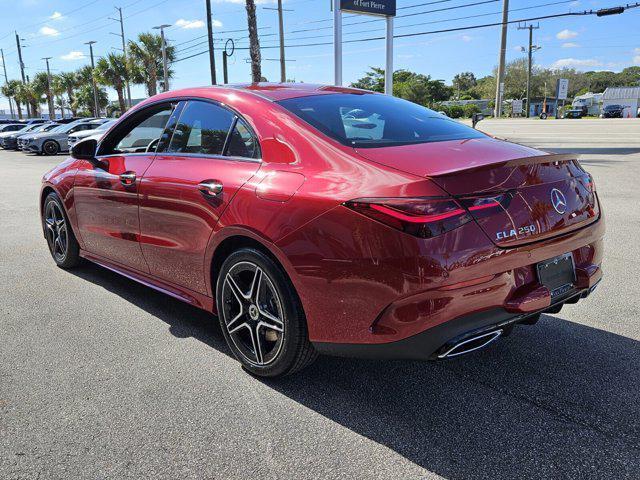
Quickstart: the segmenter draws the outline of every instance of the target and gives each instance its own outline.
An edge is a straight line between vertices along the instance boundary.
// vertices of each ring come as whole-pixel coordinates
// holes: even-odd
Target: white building
[[[586,108],[588,116],[589,115],[599,116],[601,112],[601,105],[603,101],[604,93],[595,94],[591,92],[575,97],[572,103],[572,109],[582,109]]]
[[[640,107],[640,87],[611,87],[606,89],[603,95],[603,108],[609,105],[621,105],[624,107],[623,114],[623,118],[634,118],[638,117],[638,110]]]

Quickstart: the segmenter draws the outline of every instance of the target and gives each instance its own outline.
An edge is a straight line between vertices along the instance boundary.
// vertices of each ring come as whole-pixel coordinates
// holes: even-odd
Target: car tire
[[[228,345],[234,355],[248,372],[259,377],[277,377],[291,374],[305,368],[316,359],[317,353],[309,341],[306,320],[299,298],[286,274],[279,265],[262,252],[251,248],[244,248],[231,253],[222,264],[216,284],[216,296],[219,322]]]
[[[47,195],[43,204],[42,213],[42,220],[44,233],[51,255],[58,267],[69,269],[78,265],[81,260],[79,253],[80,248],[71,226],[63,205],[59,197],[54,191]]]
[[[42,152],[46,155],[56,155],[58,154],[60,150],[60,146],[59,145],[56,141],[52,140],[45,141],[42,147]]]

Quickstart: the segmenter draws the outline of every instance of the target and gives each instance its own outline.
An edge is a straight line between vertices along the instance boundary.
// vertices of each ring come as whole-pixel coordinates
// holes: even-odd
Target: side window
[[[135,113],[134,116],[123,123],[119,123],[100,144],[98,155],[105,155],[135,153],[154,152],[158,142],[162,135],[165,127],[176,105],[168,104],[164,104],[154,105]]]
[[[221,155],[234,117],[232,113],[216,105],[210,103],[197,101],[189,101],[184,108],[174,132],[167,152],[172,153],[183,153],[217,155]]]
[[[231,133],[225,155],[235,157],[240,157],[257,159],[260,158],[260,153],[257,140],[253,135],[244,121],[238,119],[232,132]]]
[[[134,152],[145,151],[148,146],[155,140],[159,140],[163,132],[171,113],[170,109],[158,112],[144,120],[133,128],[116,146],[116,151],[129,153]]]

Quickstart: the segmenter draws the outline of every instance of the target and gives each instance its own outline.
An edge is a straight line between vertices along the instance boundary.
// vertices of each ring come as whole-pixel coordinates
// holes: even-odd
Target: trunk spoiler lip
[[[494,163],[488,163],[469,167],[462,170],[458,169],[440,172],[433,174],[427,174],[426,178],[438,178],[456,174],[462,172],[471,172],[488,168],[503,167],[516,167],[525,165],[529,165],[549,163],[559,163],[579,160],[580,154],[562,154],[546,153],[548,154],[541,155],[521,157],[504,161],[505,160],[498,161]]]

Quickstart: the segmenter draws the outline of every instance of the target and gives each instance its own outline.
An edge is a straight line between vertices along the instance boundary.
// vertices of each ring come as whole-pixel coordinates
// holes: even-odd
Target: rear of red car
[[[395,103],[383,96],[355,95],[350,99],[288,101],[285,106],[322,132],[353,148],[354,158],[368,165],[381,167],[380,175],[396,171],[424,180],[422,191],[411,182],[395,189],[396,195],[377,195],[375,191],[347,199],[342,206],[311,222],[303,231],[321,230],[326,237],[341,237],[341,252],[322,253],[327,257],[317,264],[324,274],[324,281],[303,277],[302,298],[317,302],[313,287],[329,293],[338,306],[311,307],[311,316],[331,314],[334,318],[318,326],[310,317],[310,336],[319,352],[353,356],[421,359],[454,357],[478,349],[509,333],[516,323],[535,323],[542,312],[552,313],[589,295],[601,278],[602,242],[605,227],[593,180],[573,155],[554,155],[491,138],[426,110]],[[348,273],[327,263],[347,262],[353,270]],[[339,230],[341,222],[351,226],[351,239]],[[337,277],[326,283],[326,274]]]

